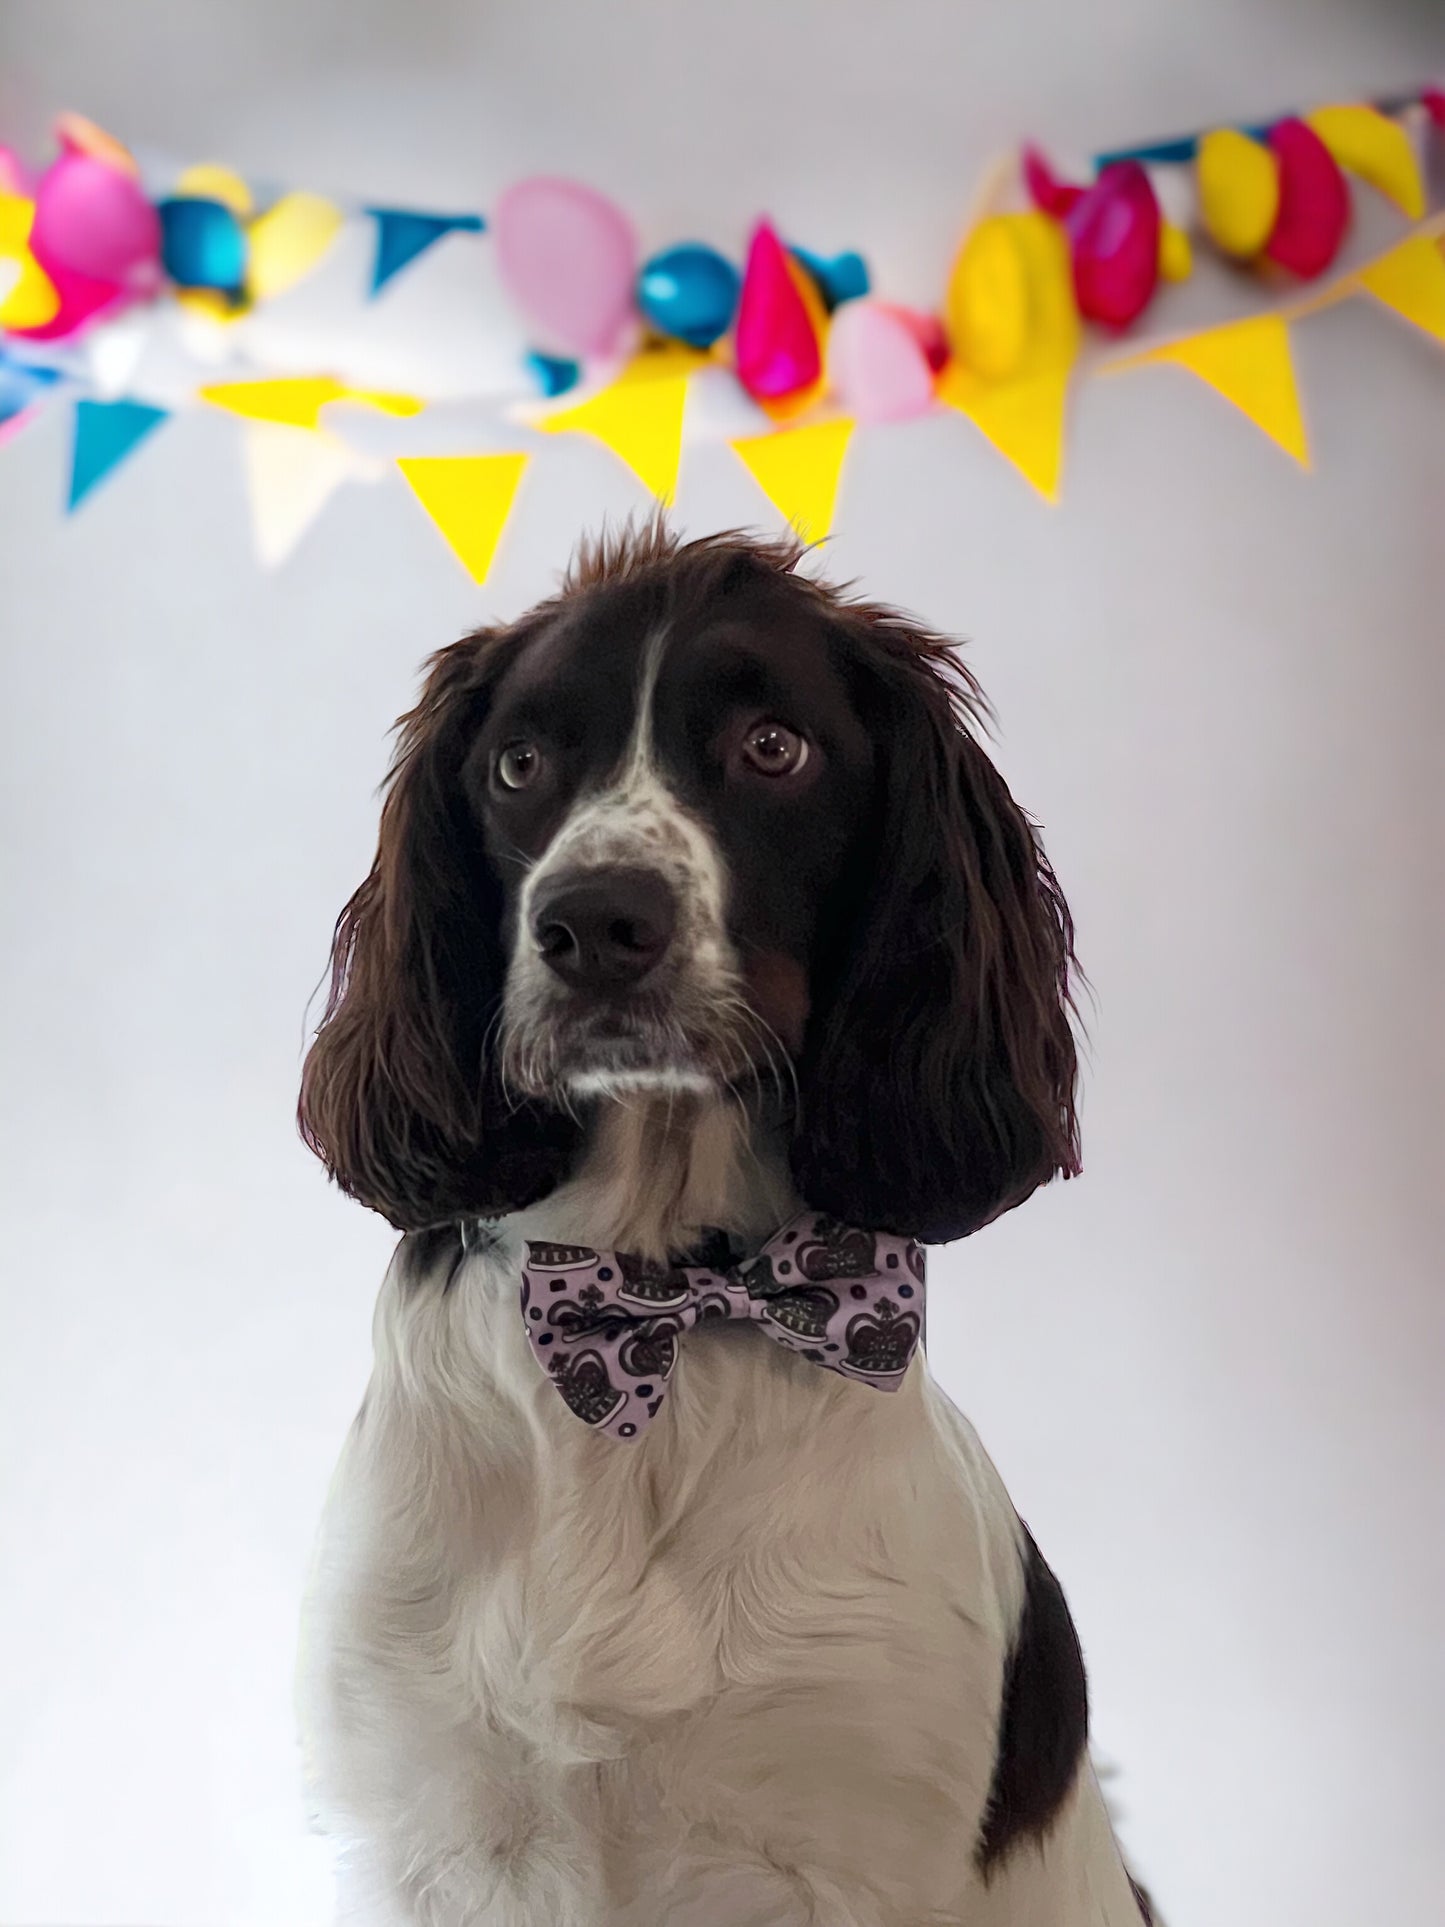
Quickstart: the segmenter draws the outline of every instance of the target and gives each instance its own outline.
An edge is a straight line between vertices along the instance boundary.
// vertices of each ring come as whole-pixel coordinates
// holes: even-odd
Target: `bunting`
[[[242,429],[242,450],[256,556],[263,569],[275,569],[288,558],[343,483],[367,475],[373,466],[343,442],[321,431],[252,419]]]
[[[847,418],[736,440],[730,444],[765,495],[804,541],[819,542],[831,534],[842,469],[856,423]]]
[[[622,460],[661,504],[671,503],[675,493],[680,461],[688,380],[707,360],[706,355],[680,347],[668,347],[639,355],[615,382],[587,400],[539,419],[536,425],[547,433],[585,432],[600,441]]]
[[[473,581],[480,585],[487,577],[529,458],[522,452],[453,457],[415,457],[398,459],[398,468],[420,504]]]
[[[1358,284],[1381,303],[1438,340],[1445,342],[1445,253],[1439,240],[1429,236],[1416,236],[1400,245],[1359,271]]]
[[[75,405],[74,437],[67,506],[72,512],[101,481],[111,474],[168,415],[164,409],[128,400],[102,402],[84,398]]]
[[[397,470],[474,582],[488,574],[531,456],[507,449],[515,434],[586,435],[606,447],[658,504],[675,501],[685,448],[730,447],[777,513],[812,541],[833,529],[856,424],[875,429],[945,410],[962,416],[1046,503],[1060,500],[1074,386],[1144,366],[1182,367],[1307,470],[1312,459],[1291,334],[1330,305],[1365,298],[1445,346],[1445,208],[1435,205],[1445,154],[1445,93],[1428,86],[1395,98],[1324,103],[1257,125],[1226,126],[1097,155],[1091,178],[1070,181],[1035,147],[1001,160],[962,219],[958,250],[929,310],[887,300],[861,254],[821,252],[759,220],[741,265],[702,241],[682,241],[645,259],[628,215],[587,184],[556,179],[511,184],[487,215],[340,202],[304,191],[260,192],[219,162],[148,172],[107,135],[65,117],[57,157],[38,173],[0,147],[0,440],[50,400],[75,411],[68,505],[73,510],[177,409],[201,404],[233,419],[260,565],[283,564],[346,482]],[[441,348],[403,336],[417,318],[398,308],[387,330],[336,332],[337,300],[364,303],[451,234],[479,237],[474,316],[448,316]],[[366,264],[337,238],[365,220],[375,244]],[[509,451],[441,456],[439,445]]]
[[[1311,466],[1305,426],[1298,393],[1287,323],[1273,314],[1230,323],[1158,349],[1142,360],[1176,364],[1188,370],[1237,408],[1304,468]]]
[[[201,397],[215,406],[244,419],[312,430],[319,429],[321,410],[331,402],[348,401],[367,404],[393,416],[405,417],[420,414],[425,404],[414,396],[349,387],[332,377],[317,377],[250,381],[209,385],[200,390]]]
[[[485,222],[477,214],[443,215],[395,208],[371,207],[366,210],[376,224],[376,247],[370,289],[373,298],[403,269],[447,235],[459,232],[477,234],[484,231]]]

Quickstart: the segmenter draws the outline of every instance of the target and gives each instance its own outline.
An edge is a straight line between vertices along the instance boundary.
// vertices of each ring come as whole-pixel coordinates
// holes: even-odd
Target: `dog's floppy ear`
[[[330,994],[322,1022],[304,1067],[298,1117],[302,1135],[342,1188],[404,1231],[519,1208],[553,1189],[566,1167],[576,1132],[571,1122],[539,1105],[515,1102],[502,1090],[490,1048],[505,978],[501,894],[464,792],[461,770],[509,648],[506,632],[471,636],[432,657],[420,701],[400,722],[373,869],[340,915],[332,948]]]
[[[851,1221],[939,1242],[965,1235],[1026,1197],[1041,1183],[1079,1170],[1074,1094],[1077,1061],[1070,1023],[1071,920],[1064,899],[1029,822],[971,732],[983,699],[949,645],[882,608],[843,606],[838,615],[840,638],[877,755],[876,816],[858,890],[815,979],[815,1005],[800,1066],[800,1118],[792,1159],[799,1192],[810,1204]]]

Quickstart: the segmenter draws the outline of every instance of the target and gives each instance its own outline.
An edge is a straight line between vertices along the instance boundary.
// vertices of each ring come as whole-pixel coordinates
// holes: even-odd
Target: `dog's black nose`
[[[564,981],[577,988],[603,990],[627,988],[641,981],[664,956],[676,927],[676,901],[665,879],[643,868],[617,870],[563,873],[541,885],[532,903],[532,933],[542,958]]]

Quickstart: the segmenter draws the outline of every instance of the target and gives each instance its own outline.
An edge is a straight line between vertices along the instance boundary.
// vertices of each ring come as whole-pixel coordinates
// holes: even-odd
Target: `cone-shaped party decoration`
[[[801,270],[797,269],[774,229],[766,221],[759,223],[752,236],[739,301],[736,325],[735,356],[739,379],[754,398],[763,402],[779,401],[814,387],[822,372],[822,348],[815,312],[810,311]]]
[[[417,499],[474,582],[481,584],[488,574],[529,457],[521,452],[459,457],[420,457],[399,459],[397,465]]]

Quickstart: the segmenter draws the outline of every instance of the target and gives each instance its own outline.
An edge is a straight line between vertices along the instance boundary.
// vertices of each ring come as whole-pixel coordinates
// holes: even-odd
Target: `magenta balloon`
[[[156,211],[134,178],[84,153],[71,150],[49,167],[38,184],[31,247],[44,266],[51,263],[93,281],[109,283],[140,293],[152,291],[159,284],[161,231]]]
[[[1129,324],[1146,306],[1157,285],[1161,216],[1153,188],[1142,165],[1130,160],[1110,165],[1069,211],[1065,224],[1071,244],[1074,286],[1079,309],[1086,317],[1118,328]]]
[[[542,345],[574,355],[603,355],[614,348],[632,312],[638,250],[636,235],[626,216],[608,199],[582,184],[558,178],[533,178],[517,184],[502,194],[491,219],[500,275],[509,293],[526,315]]]

